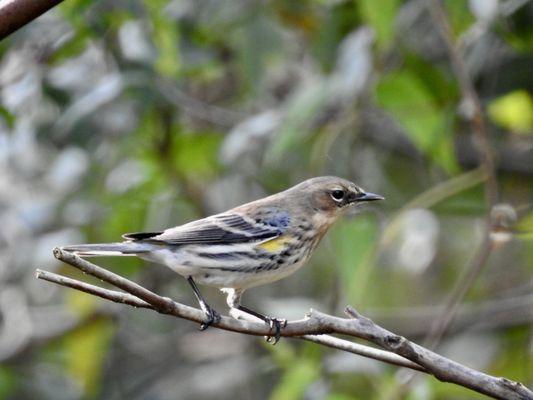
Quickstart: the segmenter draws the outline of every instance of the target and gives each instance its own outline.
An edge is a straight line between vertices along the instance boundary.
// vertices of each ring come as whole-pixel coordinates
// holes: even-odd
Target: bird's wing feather
[[[156,232],[152,235],[140,233],[124,235],[124,238],[135,241],[141,240],[146,242],[177,245],[194,244],[225,244],[255,242],[273,239],[283,234],[290,223],[290,216],[287,212],[279,210],[273,210],[266,213],[266,217],[254,218],[245,217],[241,214],[230,212],[216,215],[173,228],[168,229],[163,232]]]

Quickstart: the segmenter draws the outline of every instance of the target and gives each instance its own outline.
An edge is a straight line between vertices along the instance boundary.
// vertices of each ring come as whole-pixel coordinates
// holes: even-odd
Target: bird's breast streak
[[[258,247],[259,247],[267,251],[274,253],[284,249],[286,245],[292,241],[291,237],[285,236],[281,236],[274,238],[259,244]]]

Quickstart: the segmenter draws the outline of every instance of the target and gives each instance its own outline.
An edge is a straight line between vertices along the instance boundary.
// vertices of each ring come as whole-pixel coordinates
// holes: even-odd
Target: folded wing
[[[223,213],[160,232],[151,232],[131,233],[122,236],[127,240],[148,242],[158,244],[182,245],[191,244],[228,244],[266,241],[280,236],[285,232],[290,223],[290,215],[284,211],[274,209],[264,213],[258,218],[252,218],[236,213]]]

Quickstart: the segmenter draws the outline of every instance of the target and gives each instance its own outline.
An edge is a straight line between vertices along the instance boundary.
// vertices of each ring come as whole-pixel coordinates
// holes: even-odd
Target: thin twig
[[[301,339],[339,350],[384,362],[394,365],[408,368],[413,370],[427,373],[427,371],[421,366],[402,357],[388,351],[385,351],[368,346],[355,343],[328,335],[323,334],[321,335],[305,335],[296,337],[297,339]]]
[[[498,399],[533,399],[533,393],[520,383],[488,375],[452,361],[418,345],[379,326],[369,319],[358,314],[351,307],[346,310],[352,319],[340,318],[314,311],[310,312],[305,319],[291,322],[280,332],[282,336],[297,337],[358,354],[360,349],[352,343],[332,337],[321,335],[335,333],[367,340],[387,350],[377,355],[382,358],[372,357],[375,349],[364,349],[365,356],[375,358],[398,365],[398,363],[409,368],[414,367],[407,360],[418,365],[418,369],[428,373],[443,381],[451,382]],[[123,293],[100,288],[67,278],[57,277],[53,274],[38,270],[37,277],[90,293],[113,301],[150,308],[144,303],[148,303],[157,312],[171,315],[201,323],[205,317],[203,311],[175,302],[168,298],[160,296],[139,285],[91,263],[75,255],[56,248],[53,254],[59,259],[85,272],[124,290],[134,297],[122,297]],[[219,322],[212,325],[215,327],[241,333],[259,336],[272,335],[271,328],[265,324],[251,322],[222,316]],[[394,354],[389,358],[387,351]]]
[[[80,281],[47,271],[37,269],[35,273],[36,278],[68,287],[96,296],[118,303],[125,304],[138,308],[145,308],[154,310],[154,307],[148,303],[128,293],[124,293],[112,290],[106,289]]]

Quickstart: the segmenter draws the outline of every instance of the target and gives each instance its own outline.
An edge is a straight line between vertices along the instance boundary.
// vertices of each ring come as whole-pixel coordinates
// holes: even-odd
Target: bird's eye
[[[343,190],[339,189],[336,189],[331,192],[331,196],[333,199],[333,200],[338,202],[342,200],[343,200],[345,193]]]

